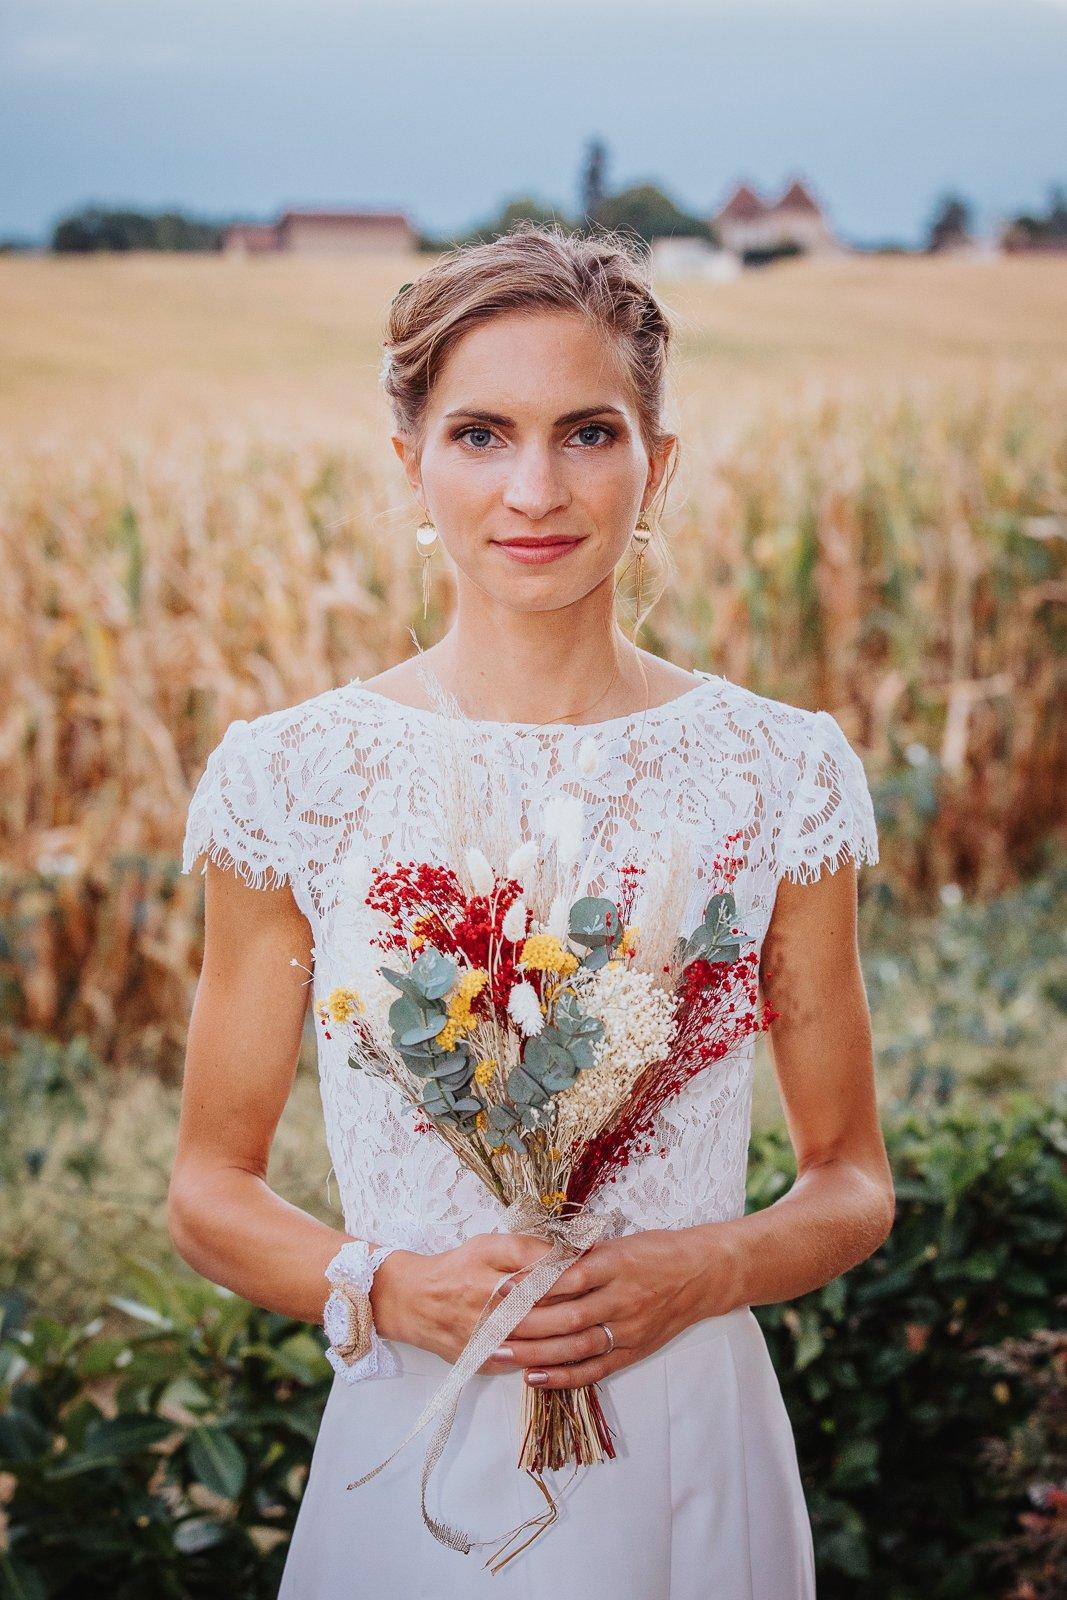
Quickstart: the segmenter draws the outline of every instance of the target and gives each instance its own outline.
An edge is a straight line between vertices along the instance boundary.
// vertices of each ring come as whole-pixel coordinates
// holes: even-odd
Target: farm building
[[[802,179],[793,179],[775,201],[768,201],[747,183],[739,184],[724,205],[710,220],[721,245],[743,258],[793,250],[807,254],[834,254],[842,248],[822,208]]]
[[[272,224],[235,224],[225,231],[223,246],[226,253],[239,255],[281,253],[325,255],[400,254],[413,253],[417,248],[417,234],[408,217],[402,212],[349,210],[287,210]]]

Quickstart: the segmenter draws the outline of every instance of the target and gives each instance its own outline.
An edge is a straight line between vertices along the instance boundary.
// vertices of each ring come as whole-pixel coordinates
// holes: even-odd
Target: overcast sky
[[[708,215],[739,176],[775,190],[794,171],[807,175],[847,237],[916,239],[939,192],[958,187],[976,202],[982,223],[1045,200],[1050,183],[1067,179],[1067,5],[1058,0],[514,0],[0,0],[0,234],[42,236],[61,212],[89,201],[157,208],[172,204],[212,216],[269,216],[286,204],[402,207],[423,228],[460,230],[485,217],[506,197],[529,193],[573,208],[584,143],[599,134],[610,147],[609,184],[658,181],[684,206]]]

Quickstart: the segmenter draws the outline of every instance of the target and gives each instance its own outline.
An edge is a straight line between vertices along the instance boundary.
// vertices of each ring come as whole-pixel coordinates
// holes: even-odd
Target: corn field
[[[0,973],[6,1018],[58,1036],[81,1034],[114,1063],[174,1067],[183,1045],[198,955],[200,882],[179,877],[176,864],[190,791],[227,724],[377,671],[411,653],[410,626],[429,644],[446,626],[451,578],[439,556],[430,618],[421,622],[413,502],[387,439],[392,425],[375,379],[384,307],[411,264],[132,260],[0,264],[0,523],[4,578],[0,591]],[[1040,866],[1062,829],[1064,741],[1063,607],[1067,592],[1067,272],[1055,263],[856,262],[772,268],[729,286],[663,285],[680,327],[672,402],[683,449],[665,520],[673,568],[638,641],[684,665],[714,670],[761,693],[832,710],[864,757],[878,809],[883,861],[873,872],[901,903],[922,907],[946,883],[978,897],[1004,890]]]

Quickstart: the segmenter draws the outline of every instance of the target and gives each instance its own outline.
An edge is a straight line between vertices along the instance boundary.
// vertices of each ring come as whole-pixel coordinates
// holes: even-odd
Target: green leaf
[[[209,1517],[190,1517],[178,1523],[174,1531],[174,1543],[177,1550],[184,1555],[194,1555],[217,1545],[227,1537],[226,1526]]]
[[[96,1418],[87,1427],[81,1448],[46,1469],[46,1475],[53,1479],[61,1479],[96,1470],[103,1466],[116,1464],[132,1456],[139,1455],[177,1432],[177,1425],[170,1420],[147,1414],[121,1414],[114,1418]]]
[[[190,1431],[188,1438],[188,1452],[190,1464],[199,1482],[211,1491],[232,1500],[239,1494],[246,1481],[247,1469],[243,1454],[232,1438],[218,1426],[202,1425]]]

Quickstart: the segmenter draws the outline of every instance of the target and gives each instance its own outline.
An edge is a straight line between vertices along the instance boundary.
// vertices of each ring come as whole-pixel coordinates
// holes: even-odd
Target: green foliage
[[[601,196],[593,209],[579,217],[532,197],[515,198],[505,204],[495,215],[466,233],[428,242],[431,248],[490,241],[525,223],[560,227],[566,232],[615,230],[634,236],[648,245],[659,237],[696,237],[713,244],[715,237],[709,223],[682,208],[656,184],[641,184]]]
[[[945,1102],[968,1084],[991,1095],[1027,1087],[1038,1093],[1061,1072],[1067,1041],[1067,949],[1063,935],[1063,908],[1067,898],[1067,862],[1059,854],[1044,874],[1000,896],[977,903],[947,892],[934,917],[919,919],[892,905],[882,894],[883,884],[874,886],[864,908],[864,975],[876,1033],[878,1072],[911,1102],[920,1097]]]
[[[255,1308],[216,1286],[145,1267],[131,1276],[130,1296],[112,1299],[113,1314],[73,1328],[40,1313],[23,1322],[24,1307],[7,1295],[0,1352],[0,1470],[12,1475],[13,1489],[7,1507],[9,1547],[0,1570],[0,1596],[63,1599],[108,1593],[121,1600],[237,1595],[267,1599],[275,1593],[331,1375],[320,1337],[307,1325]]]
[[[61,219],[54,228],[51,242],[54,252],[83,254],[102,251],[160,250],[165,251],[217,251],[221,245],[222,229],[220,225],[189,217],[179,212],[144,213],[136,211],[88,206]]]
[[[658,237],[696,237],[713,244],[715,236],[709,224],[703,219],[682,209],[659,187],[653,184],[631,186],[605,198],[597,208],[593,221],[599,227],[633,232],[647,243]]]
[[[1025,1433],[1032,1410],[1030,1382],[989,1353],[1051,1326],[1067,1301],[1067,1102],[1014,1094],[999,1111],[980,1102],[896,1108],[883,1119],[898,1199],[895,1226],[884,1247],[849,1273],[790,1303],[757,1307],[793,1425],[816,1540],[820,1600],[998,1600],[1006,1592],[987,1553],[1011,1549],[1027,1487],[1053,1465],[1029,1459],[1025,1482],[1004,1484],[1003,1452],[989,1446]],[[198,1279],[143,1266],[102,1316],[80,1327],[34,1311],[13,1290],[0,1297],[0,1474],[8,1474],[8,1550],[0,1560],[0,1595],[65,1600],[106,1591],[122,1599],[274,1595],[331,1376],[318,1329],[262,1311]],[[788,1190],[796,1172],[785,1133],[772,1130],[754,1138],[748,1195],[752,1210],[770,1205]],[[1049,1434],[1031,1429],[1031,1455]]]
[[[1007,1533],[1015,1513],[980,1460],[982,1443],[1022,1423],[1030,1401],[1024,1388],[994,1381],[978,1350],[1050,1325],[1067,1291],[1067,1098],[1049,1104],[1017,1094],[1002,1114],[977,1103],[899,1112],[885,1126],[897,1197],[895,1226],[885,1245],[863,1265],[789,1304],[757,1307],[794,1426],[817,1547],[820,1600],[855,1597],[858,1583],[866,1600],[992,1600],[1004,1591],[992,1585],[981,1546]],[[785,1137],[776,1130],[754,1141],[752,1199],[758,1209],[788,1188],[794,1172]]]

